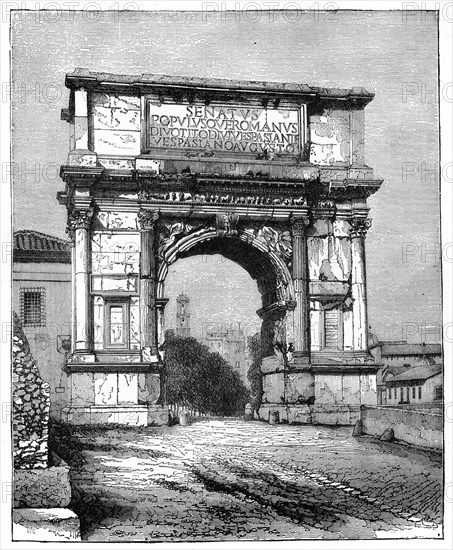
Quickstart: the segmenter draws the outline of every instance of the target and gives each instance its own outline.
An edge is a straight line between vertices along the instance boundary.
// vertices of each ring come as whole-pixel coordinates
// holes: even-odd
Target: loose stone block
[[[54,453],[50,453],[49,467],[43,468],[37,468],[22,470],[15,470],[13,477],[13,494],[14,500],[13,507],[18,508],[36,507],[42,508],[65,507],[69,505],[71,500],[71,487],[69,475],[69,466],[59,457]]]
[[[72,511],[66,508],[52,508],[46,509],[34,508],[13,509],[13,541],[80,541],[80,522],[76,514]]]

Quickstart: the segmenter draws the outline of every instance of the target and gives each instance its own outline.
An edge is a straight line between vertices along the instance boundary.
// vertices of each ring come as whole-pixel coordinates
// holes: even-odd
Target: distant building
[[[441,344],[413,344],[406,341],[379,341],[375,335],[370,334],[369,348],[372,355],[374,356],[376,363],[382,365],[377,374],[377,385],[378,403],[382,405],[388,404],[388,395],[386,381],[394,376],[398,376],[415,367],[441,364],[442,360],[442,348]],[[391,404],[395,404],[395,399],[393,399]]]
[[[190,337],[190,300],[188,296],[184,294],[180,294],[177,298],[176,326],[176,332],[177,336],[186,338]]]
[[[68,402],[68,392],[65,373],[63,369],[71,343],[71,246],[69,241],[35,231],[23,230],[14,233],[13,254],[13,310],[18,314],[25,334],[29,342],[30,349],[43,379],[49,383],[51,388],[51,416],[60,420],[61,410]]]
[[[443,374],[441,365],[424,365],[409,369],[402,373],[394,376],[389,376],[385,382],[386,397],[387,405],[422,404],[442,404],[443,400]]]
[[[202,329],[202,335],[201,342],[209,348],[213,352],[217,352],[239,373],[244,383],[248,384],[247,375],[248,369],[250,365],[250,360],[248,352],[247,339],[243,330],[238,323],[237,328],[233,325],[228,327],[214,323],[204,323]]]

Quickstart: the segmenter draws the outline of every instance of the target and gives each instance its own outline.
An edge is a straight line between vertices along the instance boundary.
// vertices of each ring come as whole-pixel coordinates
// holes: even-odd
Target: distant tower
[[[189,323],[190,317],[190,300],[188,296],[184,294],[180,294],[177,298],[177,315],[176,332],[177,336],[184,337],[190,337],[190,327]]]

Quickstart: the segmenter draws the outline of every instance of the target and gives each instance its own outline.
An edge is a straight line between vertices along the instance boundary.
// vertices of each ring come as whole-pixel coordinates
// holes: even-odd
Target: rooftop
[[[21,230],[14,233],[13,240],[13,261],[25,263],[28,262],[71,263],[71,244],[69,241],[33,230]]]
[[[397,385],[398,382],[404,382],[423,380],[429,379],[433,376],[442,372],[442,365],[437,364],[435,365],[425,365],[409,369],[404,372],[393,377],[387,380],[387,384],[392,385]]]
[[[382,349],[381,354],[383,356],[393,356],[397,355],[401,356],[422,355],[441,355],[442,351],[442,345],[437,343],[435,344],[428,344],[424,343],[418,344],[412,344],[405,342],[381,342]]]

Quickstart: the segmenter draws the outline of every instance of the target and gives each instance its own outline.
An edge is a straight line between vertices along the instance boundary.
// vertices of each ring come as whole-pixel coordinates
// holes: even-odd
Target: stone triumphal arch
[[[241,265],[255,279],[262,298],[263,387],[262,419],[274,412],[290,422],[353,423],[361,404],[376,403],[376,367],[368,351],[365,255],[365,238],[369,225],[367,198],[382,185],[364,161],[364,108],[374,95],[361,88],[327,89],[298,84],[173,77],[158,75],[127,76],[76,70],[65,77],[70,93],[69,107],[61,112],[70,127],[70,148],[67,164],[60,168],[66,189],[57,196],[68,212],[68,233],[72,242],[73,319],[72,352],[66,365],[71,396],[63,418],[74,423],[118,422],[140,424],[163,424],[168,418],[161,391],[164,333],[165,281],[169,266],[179,258],[200,254],[219,253]]]

